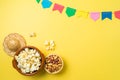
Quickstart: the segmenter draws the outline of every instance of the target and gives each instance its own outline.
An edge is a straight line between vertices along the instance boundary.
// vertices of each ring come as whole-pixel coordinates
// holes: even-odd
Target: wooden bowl
[[[31,76],[37,74],[39,72],[40,72],[41,69],[43,69],[45,60],[45,58],[42,52],[37,48],[33,46],[26,46],[22,48],[15,53],[17,54],[15,54],[13,59],[12,62],[13,67],[20,73],[23,75],[27,76]],[[17,67],[18,63],[15,58],[15,56],[18,56],[21,51],[25,49],[25,48],[34,49],[36,49],[39,53],[41,57],[41,64],[39,70],[36,71],[31,73],[24,73],[20,70],[21,69]]]
[[[64,63],[61,57],[58,55],[54,53],[52,53],[47,56],[46,56],[46,59],[45,59],[45,65],[44,68],[46,72],[48,72],[49,74],[56,74],[62,71],[64,65]],[[50,56],[54,56],[50,58]],[[57,64],[56,61],[58,61]],[[53,70],[53,71],[50,71],[50,70]],[[57,58],[55,59],[55,57]],[[59,61],[60,63],[58,63]],[[56,64],[58,65],[56,66]],[[61,65],[59,66],[59,64]],[[55,65],[55,66],[54,66]],[[58,69],[57,68],[58,68]],[[56,70],[57,69],[57,70]]]

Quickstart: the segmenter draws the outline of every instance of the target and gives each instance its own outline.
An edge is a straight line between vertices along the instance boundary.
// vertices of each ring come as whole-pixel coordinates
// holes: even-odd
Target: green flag
[[[70,17],[75,15],[76,11],[77,10],[69,7],[67,7],[66,12],[67,16]]]
[[[40,0],[36,0],[38,4],[40,1]]]

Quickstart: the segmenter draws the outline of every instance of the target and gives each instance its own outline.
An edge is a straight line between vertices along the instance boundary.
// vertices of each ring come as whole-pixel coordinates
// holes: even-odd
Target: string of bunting
[[[81,17],[88,18],[88,15],[92,20],[97,21],[101,16],[102,21],[103,20],[107,18],[111,20],[112,20],[113,13],[115,17],[115,18],[120,19],[120,10],[112,12],[113,11],[109,11],[97,12],[91,12],[76,10],[75,8],[67,7],[66,8],[65,12],[68,17],[71,17],[75,15],[78,17]],[[65,8],[63,5],[56,3],[54,3],[49,0],[42,0],[41,4],[42,6],[42,8],[47,9],[45,8],[50,8],[51,6],[52,4],[53,6],[52,11],[57,11],[62,14],[62,13]],[[41,0],[36,0],[38,4],[39,4]]]

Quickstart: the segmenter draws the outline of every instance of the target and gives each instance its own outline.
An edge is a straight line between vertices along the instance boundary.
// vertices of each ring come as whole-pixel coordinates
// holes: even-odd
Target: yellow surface
[[[52,7],[46,10],[42,8],[40,4],[37,4],[35,0],[0,0],[0,80],[120,80],[120,20],[117,19],[113,17],[113,20],[109,20],[107,19],[103,21],[99,20],[95,22],[89,18],[78,18],[74,16],[75,17],[68,18],[65,13],[65,10],[61,15],[60,13],[56,11],[52,12]],[[42,72],[41,74],[29,77],[19,74],[12,66],[12,57],[9,57],[3,50],[3,43],[4,37],[10,33],[13,33],[16,32],[24,36],[26,40],[28,45],[32,45],[37,47],[46,55],[51,52],[46,51],[44,46],[43,43],[45,40],[54,40],[56,44],[56,48],[54,52],[58,54],[63,58],[65,63],[64,68],[62,72],[56,75],[50,75],[46,72]],[[120,1],[118,0],[65,0],[52,0],[55,2],[65,5],[66,7],[69,6],[80,10],[91,11],[112,11],[119,10],[120,8]],[[29,35],[31,32],[35,32],[38,36],[34,38],[30,38]]]

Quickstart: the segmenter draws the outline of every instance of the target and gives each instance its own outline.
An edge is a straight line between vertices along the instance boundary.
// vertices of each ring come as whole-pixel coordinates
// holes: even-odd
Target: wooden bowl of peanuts
[[[50,74],[56,74],[60,72],[63,68],[64,64],[63,61],[61,57],[53,53],[54,54],[50,54],[46,57],[45,62],[45,68],[44,66],[45,71],[49,73]]]
[[[26,46],[17,51],[15,55],[14,54],[14,58],[12,62],[14,68],[20,73],[27,76],[31,76],[38,73],[38,71],[39,73],[42,68],[43,70],[45,59],[45,58],[43,54],[38,48],[31,46]]]

